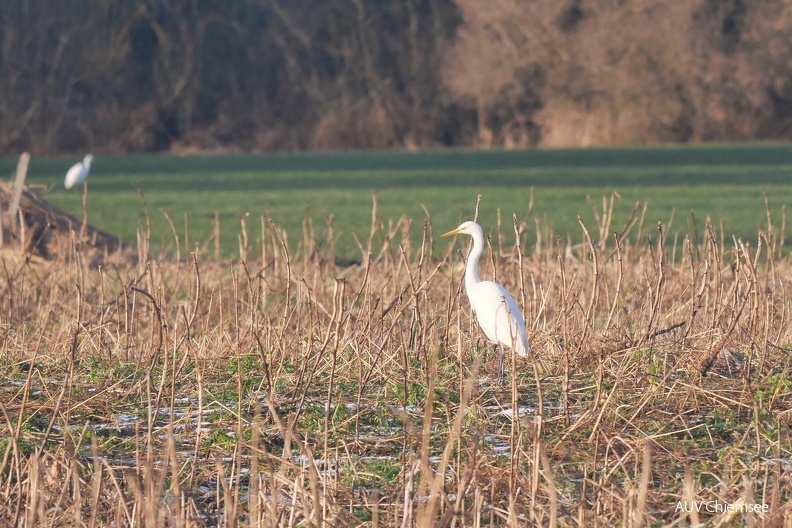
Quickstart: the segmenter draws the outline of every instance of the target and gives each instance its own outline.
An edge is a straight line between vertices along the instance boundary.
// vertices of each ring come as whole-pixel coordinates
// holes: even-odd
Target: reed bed
[[[660,526],[705,523],[709,526],[792,526],[790,458],[792,264],[784,248],[784,226],[764,225],[753,241],[735,240],[709,221],[672,241],[661,224],[649,226],[637,205],[626,225],[612,226],[614,197],[596,207],[597,225],[581,225],[579,237],[556,238],[532,217],[506,219],[490,229],[490,250],[482,263],[482,276],[502,282],[522,306],[536,357],[526,359],[507,356],[506,379],[497,383],[497,356],[471,318],[462,282],[467,239],[435,247],[435,227],[428,217],[416,239],[412,219],[382,220],[374,203],[370,233],[358,238],[361,262],[341,265],[332,254],[333,224],[315,229],[307,219],[294,250],[274,221],[242,219],[239,259],[223,262],[208,254],[211,239],[185,256],[151,258],[145,227],[138,236],[137,259],[99,265],[75,233],[68,234],[71,250],[58,252],[55,260],[4,258],[0,275],[1,363],[4,372],[0,393],[0,524],[15,526],[449,526]],[[761,512],[708,511],[711,504],[766,505]],[[538,241],[529,247],[520,245],[529,229]],[[174,228],[175,245],[188,237]]]

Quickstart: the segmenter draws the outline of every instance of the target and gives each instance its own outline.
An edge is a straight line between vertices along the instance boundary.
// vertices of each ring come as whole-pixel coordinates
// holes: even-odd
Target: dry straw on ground
[[[495,227],[482,272],[506,285],[524,309],[536,359],[509,358],[507,382],[496,384],[497,358],[470,317],[461,281],[464,245],[442,253],[434,247],[434,226],[426,222],[419,238],[411,236],[409,218],[385,223],[373,209],[370,237],[360,240],[362,263],[342,268],[321,245],[332,232],[315,233],[308,222],[297,252],[290,254],[275,223],[262,220],[259,236],[241,235],[247,259],[221,263],[199,251],[183,261],[141,258],[139,262],[92,265],[91,246],[76,244],[49,260],[5,262],[0,274],[1,364],[4,371],[0,399],[0,524],[19,526],[654,526],[702,521],[711,525],[790,526],[790,371],[792,264],[783,250],[783,230],[766,224],[754,242],[733,240],[708,223],[674,244],[661,225],[648,227],[638,207],[626,226],[611,226],[612,199],[598,211],[596,226],[582,226],[578,243],[556,239],[530,217]],[[683,503],[766,504],[769,512],[742,514],[679,510]],[[540,239],[528,248],[513,243],[530,230]]]

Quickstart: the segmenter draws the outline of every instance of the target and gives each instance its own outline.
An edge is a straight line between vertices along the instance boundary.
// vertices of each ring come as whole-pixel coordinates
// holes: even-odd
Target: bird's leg
[[[505,370],[505,360],[503,348],[502,344],[498,343],[496,346],[498,351],[498,363],[497,382],[498,386],[502,384]]]

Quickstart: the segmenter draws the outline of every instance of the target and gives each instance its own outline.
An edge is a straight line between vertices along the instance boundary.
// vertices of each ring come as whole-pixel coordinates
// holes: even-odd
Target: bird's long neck
[[[466,288],[469,292],[473,287],[481,282],[479,275],[479,261],[484,248],[484,243],[483,234],[473,235],[473,246],[469,254],[466,266],[465,281]]]

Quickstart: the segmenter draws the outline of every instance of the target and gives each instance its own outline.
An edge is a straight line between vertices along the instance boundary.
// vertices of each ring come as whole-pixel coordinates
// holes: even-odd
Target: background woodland
[[[393,148],[572,146],[792,138],[792,2],[781,0],[691,0],[683,2],[652,0],[403,0],[396,2],[369,0],[143,0],[132,2],[109,0],[8,0],[0,5],[0,155],[10,156],[24,150],[40,155],[88,151],[104,153]]]

